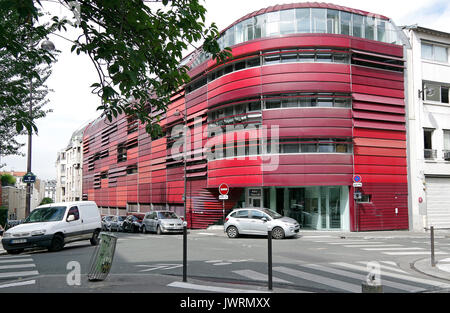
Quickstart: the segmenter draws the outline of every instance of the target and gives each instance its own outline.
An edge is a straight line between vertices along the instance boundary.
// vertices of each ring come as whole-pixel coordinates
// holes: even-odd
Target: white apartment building
[[[82,174],[83,152],[82,145],[83,133],[86,126],[84,126],[73,133],[67,147],[58,152],[56,163],[56,202],[78,201],[82,199]]]
[[[408,63],[408,122],[408,155],[410,207],[410,228],[423,231],[425,227],[450,228],[450,107],[449,98],[450,76],[450,33],[443,32],[416,26],[407,26],[402,28],[410,41],[411,49],[407,51]]]

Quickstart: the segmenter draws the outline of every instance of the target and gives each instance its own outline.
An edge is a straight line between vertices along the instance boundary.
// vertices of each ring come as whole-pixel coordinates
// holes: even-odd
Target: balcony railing
[[[433,160],[437,158],[437,150],[435,149],[424,149],[424,159],[427,160]]]

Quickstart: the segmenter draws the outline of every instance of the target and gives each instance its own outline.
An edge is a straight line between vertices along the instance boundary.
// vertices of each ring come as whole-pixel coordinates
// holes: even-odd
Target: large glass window
[[[340,33],[339,32],[339,11],[335,10],[332,10],[328,9],[327,12],[327,33],[336,34]]]
[[[282,35],[287,34],[295,33],[295,11],[293,10],[282,10],[284,11],[280,11],[280,32]]]
[[[353,36],[358,37],[363,37],[364,35],[364,25],[363,16],[361,15],[354,14],[353,17]]]
[[[266,18],[267,16],[267,21],[266,32],[267,36],[272,36],[279,35],[280,33],[280,11],[275,11],[277,12],[273,12],[267,13]]]
[[[352,14],[350,13],[341,11],[340,14],[340,22],[341,24],[340,29],[340,33],[344,35],[351,35],[351,24]]]
[[[375,19],[374,17],[366,16],[365,15],[364,20],[365,36],[363,36],[367,39],[374,40],[375,38]]]
[[[377,40],[379,41],[386,42],[387,40],[386,33],[386,29],[387,21],[383,20],[377,19],[377,28],[376,26],[377,32]]]
[[[310,21],[311,23],[310,13],[310,9],[308,8],[299,8],[301,9],[296,9],[297,32],[300,33],[309,33],[311,32],[311,28]]]
[[[312,8],[311,11],[312,31],[314,33],[325,33],[326,31],[326,14],[327,10],[326,9],[322,9]]]

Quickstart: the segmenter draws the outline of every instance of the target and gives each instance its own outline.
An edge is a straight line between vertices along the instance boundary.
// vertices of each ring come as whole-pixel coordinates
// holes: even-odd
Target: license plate
[[[25,243],[28,241],[25,239],[15,239],[17,240],[13,240],[12,239],[11,244],[16,244]]]

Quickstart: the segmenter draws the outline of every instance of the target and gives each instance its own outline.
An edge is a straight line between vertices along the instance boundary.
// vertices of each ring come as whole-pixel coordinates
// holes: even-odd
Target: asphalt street
[[[220,229],[207,230],[191,230],[188,235],[188,282],[182,282],[182,235],[174,234],[169,235],[114,233],[118,238],[113,264],[109,275],[104,281],[90,282],[87,278],[90,262],[95,249],[88,241],[69,244],[61,251],[52,253],[43,250],[27,251],[19,255],[0,255],[0,292],[154,292],[171,293],[202,292],[234,293],[253,292],[260,293],[267,292],[268,254],[266,238],[249,236],[230,240]],[[407,232],[396,232],[391,235],[351,234],[303,232],[299,237],[281,240],[273,240],[273,292],[320,293],[361,293],[361,283],[366,282],[368,274],[374,274],[386,293],[406,293],[444,291],[450,288],[450,281],[426,275],[416,270],[412,265],[417,260],[429,256],[430,243],[426,234],[411,235]],[[450,258],[450,239],[443,235],[436,237],[436,256],[440,258]]]

